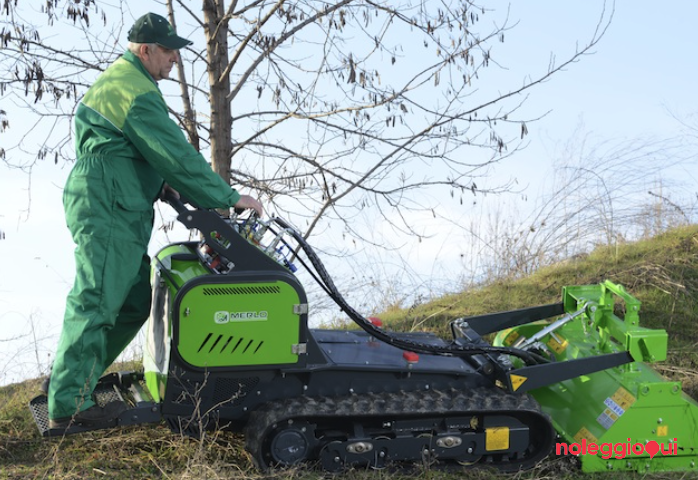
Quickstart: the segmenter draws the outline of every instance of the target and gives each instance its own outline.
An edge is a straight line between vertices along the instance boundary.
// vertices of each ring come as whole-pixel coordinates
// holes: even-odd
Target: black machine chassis
[[[295,284],[281,267],[237,235],[229,235],[231,243],[226,249],[217,243],[214,249],[237,265],[230,274],[199,277],[179,286],[173,309],[173,343],[166,389],[161,414],[173,431],[195,437],[201,436],[201,429],[225,429],[245,432],[247,449],[260,469],[315,461],[325,470],[334,471],[357,465],[383,466],[402,461],[449,460],[463,464],[479,463],[505,470],[529,469],[549,453],[555,434],[550,422],[529,395],[508,393],[496,385],[496,372],[485,373],[484,365],[498,365],[496,353],[460,358],[451,356],[423,355],[414,365],[402,360],[403,349],[379,341],[360,331],[354,340],[346,341],[340,338],[344,333],[307,329],[307,314],[302,314],[300,338],[306,347],[297,364],[218,367],[202,370],[187,364],[177,353],[179,299],[193,285],[256,281],[271,276]],[[491,427],[509,428],[511,445],[487,450],[485,429]],[[192,224],[202,232],[225,232],[225,227],[217,218],[193,211]],[[449,343],[430,333],[395,334],[424,345],[444,346]],[[401,363],[384,363],[386,353],[392,351]],[[475,334],[467,343],[489,346],[480,336]],[[303,288],[298,284],[297,289],[305,302]],[[338,353],[343,347],[347,350],[347,358]],[[353,354],[362,360],[357,364]]]

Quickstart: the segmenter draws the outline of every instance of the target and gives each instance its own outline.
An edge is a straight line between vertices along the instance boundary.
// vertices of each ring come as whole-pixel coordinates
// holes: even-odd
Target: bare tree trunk
[[[206,31],[207,45],[208,71],[210,88],[209,97],[211,112],[210,126],[211,130],[210,141],[212,168],[227,182],[230,178],[230,163],[232,147],[231,105],[227,98],[230,93],[230,84],[229,77],[224,72],[229,63],[228,50],[228,26],[229,18],[226,14],[224,0],[204,0],[203,4],[204,20],[204,27]]]
[[[200,146],[199,137],[197,129],[197,124],[190,97],[183,64],[181,60],[177,63],[178,80],[179,79],[181,94],[184,112],[183,125],[186,131],[189,141],[197,151],[200,150]],[[168,0],[167,3],[168,18],[174,29],[177,30],[172,0]]]

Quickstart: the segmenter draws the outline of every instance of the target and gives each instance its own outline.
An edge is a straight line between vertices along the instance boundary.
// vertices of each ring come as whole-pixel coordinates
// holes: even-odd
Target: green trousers
[[[71,174],[64,193],[67,223],[77,246],[75,252],[76,275],[73,287],[67,298],[63,327],[53,365],[48,395],[49,418],[56,419],[71,416],[94,405],[91,395],[100,376],[133,339],[149,316],[151,298],[150,279],[150,262],[146,249],[152,228],[153,210],[127,210],[111,199],[109,193],[102,189],[102,179]]]

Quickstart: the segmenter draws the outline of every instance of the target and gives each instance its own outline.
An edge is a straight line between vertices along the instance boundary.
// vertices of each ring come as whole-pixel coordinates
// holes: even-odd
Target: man
[[[210,169],[204,158],[188,143],[176,123],[169,117],[166,105],[156,82],[166,78],[179,58],[178,50],[192,42],[178,36],[167,20],[157,14],[149,13],[137,20],[128,35],[128,51],[103,73],[85,95],[76,113],[76,162],[66,184],[63,198],[67,223],[75,242],[76,278],[67,299],[64,323],[48,387],[49,427],[65,428],[72,424],[99,428],[113,425],[125,408],[120,401],[111,402],[104,406],[96,405],[91,395],[100,376],[132,340],[148,317],[151,297],[147,249],[153,225],[153,203],[165,189],[173,189],[203,208],[251,208],[262,214],[262,205],[251,196],[241,195]]]

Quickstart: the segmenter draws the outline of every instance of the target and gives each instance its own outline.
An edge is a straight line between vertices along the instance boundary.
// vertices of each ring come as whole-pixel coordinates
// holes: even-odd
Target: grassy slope
[[[687,392],[698,399],[698,353],[695,346],[698,341],[698,330],[694,323],[698,318],[698,225],[676,230],[651,240],[622,246],[616,249],[600,248],[588,256],[545,269],[528,278],[514,281],[503,281],[461,294],[447,296],[430,303],[383,313],[382,318],[393,330],[428,329],[445,333],[448,321],[457,317],[500,311],[558,301],[561,286],[595,283],[607,279],[620,283],[643,302],[641,320],[644,326],[665,328],[670,334],[670,358],[655,368],[668,376],[683,381]],[[178,437],[162,425],[134,427],[85,434],[48,441],[40,438],[25,404],[38,393],[39,379],[0,388],[0,478],[205,478],[209,479],[228,478],[238,479],[271,478],[324,478],[319,473],[305,470],[278,472],[266,477],[253,469],[243,449],[241,436],[225,433],[215,434],[197,441]],[[594,478],[602,475],[584,476],[577,471],[574,459],[565,458],[548,461],[533,471],[517,475],[497,475],[482,471],[470,473],[469,478]],[[357,479],[434,478],[463,478],[462,474],[454,475],[419,467],[410,472],[362,471],[348,473],[343,478]],[[682,475],[626,475],[622,478],[690,478]]]

